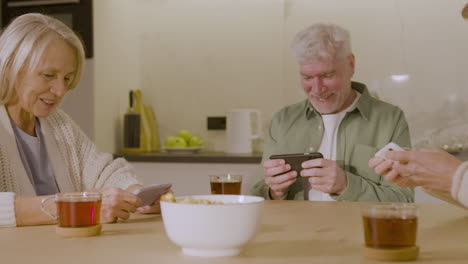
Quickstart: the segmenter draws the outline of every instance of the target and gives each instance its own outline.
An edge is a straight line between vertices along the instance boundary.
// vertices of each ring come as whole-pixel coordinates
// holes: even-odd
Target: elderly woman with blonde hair
[[[83,71],[84,51],[82,43],[72,30],[56,19],[40,14],[27,14],[18,17],[4,30],[0,37],[0,226],[49,224],[55,221],[40,211],[40,203],[43,198],[59,192],[72,192],[90,190],[102,192],[101,222],[112,222],[119,218],[127,219],[130,213],[137,211],[143,213],[160,212],[158,203],[140,208],[141,200],[130,191],[141,186],[130,165],[123,159],[114,160],[110,154],[99,152],[96,147],[75,123],[58,106],[68,91],[75,88],[80,80]]]

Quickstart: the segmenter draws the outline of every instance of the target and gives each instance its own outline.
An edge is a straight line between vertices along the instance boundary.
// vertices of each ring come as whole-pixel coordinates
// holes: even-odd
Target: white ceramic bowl
[[[253,238],[257,231],[260,224],[263,204],[264,199],[260,197],[240,195],[198,195],[190,197],[197,200],[201,199],[206,200],[223,202],[225,204],[191,204],[177,203],[161,201],[161,209],[164,226],[167,234],[171,241],[180,246],[184,254],[194,256],[214,257],[225,256],[233,256],[239,254],[243,245]],[[179,199],[184,197],[176,197]]]

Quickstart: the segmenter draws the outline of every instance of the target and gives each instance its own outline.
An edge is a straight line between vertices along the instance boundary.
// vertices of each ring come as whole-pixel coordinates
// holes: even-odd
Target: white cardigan
[[[452,184],[451,193],[453,198],[460,203],[466,208],[468,208],[468,162],[464,162],[459,167],[454,175]]]
[[[446,192],[423,189],[429,194],[440,199],[461,207],[468,209],[468,162],[463,162],[457,169],[454,175],[450,192]]]
[[[140,183],[131,166],[125,159],[120,158],[113,160],[112,154],[99,152],[94,144],[73,121],[70,117],[61,110],[57,109],[47,117],[39,119],[50,163],[60,192],[67,192],[82,191],[96,188],[115,187],[126,188],[131,185]],[[15,137],[5,106],[0,105],[0,226],[15,226],[14,203],[14,195],[35,196],[36,194],[22,163]]]

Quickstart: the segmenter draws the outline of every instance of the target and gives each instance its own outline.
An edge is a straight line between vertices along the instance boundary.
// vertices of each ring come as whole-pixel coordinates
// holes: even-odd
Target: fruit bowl
[[[182,154],[193,154],[198,152],[203,148],[201,147],[189,147],[175,148],[171,148],[165,147],[164,150],[169,153]]]
[[[194,136],[187,130],[180,130],[176,136],[170,136],[165,139],[164,143],[164,147],[166,151],[170,153],[191,154],[198,152],[203,146],[203,140],[198,136]]]
[[[187,198],[196,200],[207,200],[213,202],[221,202],[224,204],[177,203],[173,202],[161,201],[161,212],[166,233],[170,240],[182,248],[182,252],[186,255],[205,257],[209,257],[232,256],[240,254],[242,247],[252,239],[257,232],[261,222],[261,216],[264,199],[261,197],[241,195],[196,195]],[[179,199],[187,197],[177,197]]]

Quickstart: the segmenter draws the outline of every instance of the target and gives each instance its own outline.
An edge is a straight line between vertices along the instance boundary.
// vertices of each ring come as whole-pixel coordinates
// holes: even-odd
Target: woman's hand
[[[136,211],[137,213],[146,214],[156,213],[160,213],[161,209],[160,208],[160,200],[156,200],[152,205],[148,205],[140,207],[138,207]]]
[[[450,192],[454,174],[461,163],[458,159],[446,152],[438,149],[423,149],[419,151],[410,150],[406,151],[390,151],[385,154],[388,159],[386,161],[380,158],[374,158],[369,161],[369,166],[375,170],[377,174],[385,176],[386,180],[393,182],[402,187],[412,187],[421,186],[428,189]]]
[[[387,153],[386,157],[397,162],[394,163],[393,168],[401,177],[395,177],[394,182],[399,185],[405,187],[412,187],[421,186],[428,189],[450,192],[454,174],[462,162],[443,150],[435,149],[424,149],[417,151],[393,152]]]
[[[95,190],[102,193],[101,218],[101,223],[110,223],[114,222],[119,218],[123,219],[127,219],[130,217],[130,213],[134,213],[139,206],[141,205],[141,201],[139,197],[127,190],[124,190],[119,188],[111,187],[112,188],[107,188]]]
[[[139,207],[136,210],[137,213],[145,214],[149,214],[160,213],[160,200],[156,200],[153,204]],[[140,188],[145,187],[141,185],[133,185],[129,187],[128,188],[127,190],[133,191]],[[165,193],[171,192],[172,194],[172,190],[170,190]]]

